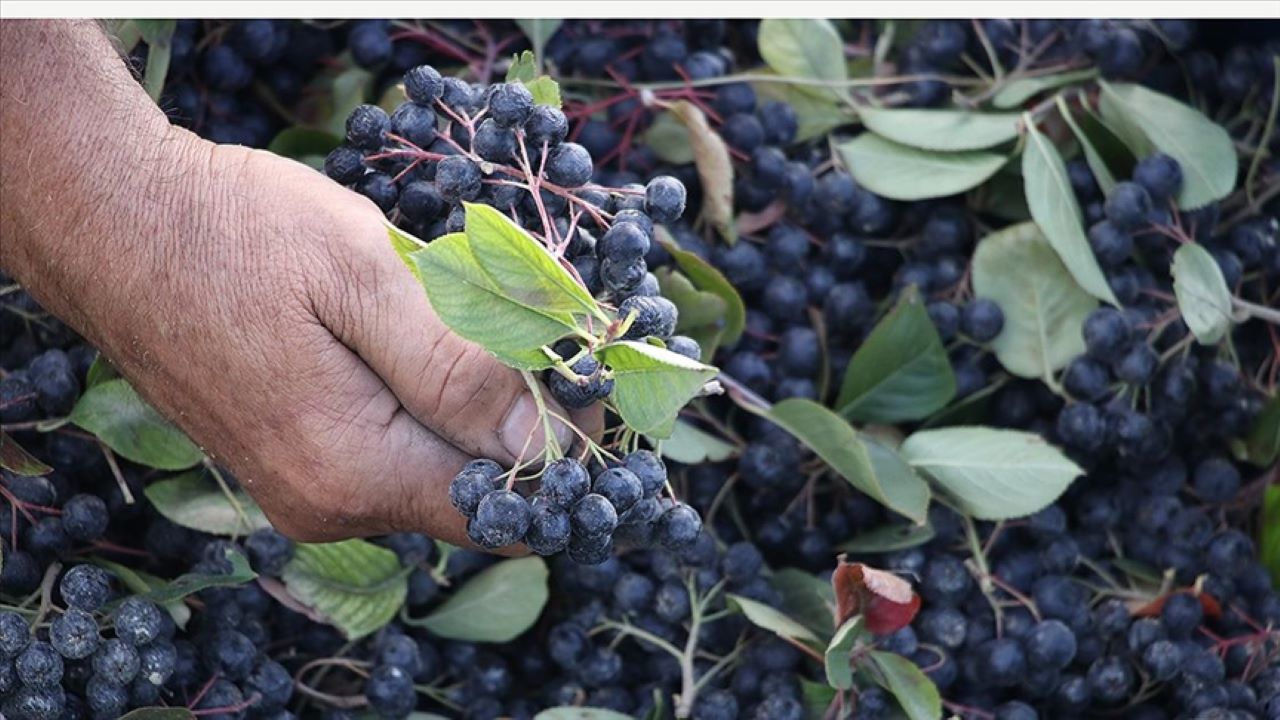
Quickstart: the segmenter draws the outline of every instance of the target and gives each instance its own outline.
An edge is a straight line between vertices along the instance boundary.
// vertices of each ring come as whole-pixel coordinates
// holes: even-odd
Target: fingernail
[[[545,449],[544,432],[537,404],[531,395],[525,393],[513,405],[503,422],[500,434],[503,445],[513,458],[519,460],[531,458],[541,453]],[[570,428],[554,417],[551,421],[552,430],[562,449],[567,449],[571,443],[574,436]]]

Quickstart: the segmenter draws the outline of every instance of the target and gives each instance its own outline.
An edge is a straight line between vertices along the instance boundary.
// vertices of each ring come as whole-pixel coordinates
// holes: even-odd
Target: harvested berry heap
[[[420,280],[438,316],[569,409],[604,405],[606,431],[562,447],[551,434],[513,468],[482,458],[460,469],[448,492],[477,549],[528,548],[534,555],[510,560],[410,533],[320,545],[293,542],[273,530],[238,482],[158,416],[137,420],[138,397],[89,346],[9,280],[0,281],[0,712],[7,718],[116,718],[135,708],[167,708],[185,718],[449,718],[762,720],[924,718],[1280,719],[1280,174],[1276,24],[1175,21],[845,21],[778,20],[207,22],[137,27],[147,49],[171,55],[163,102],[206,138],[273,147],[366,196],[386,214],[391,245]],[[497,328],[458,309],[476,283],[561,319],[551,331],[512,320]],[[132,443],[137,421],[163,444]]]

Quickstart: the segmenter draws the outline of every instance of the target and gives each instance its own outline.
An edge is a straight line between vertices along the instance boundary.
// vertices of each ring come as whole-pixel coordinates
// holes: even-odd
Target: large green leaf
[[[216,535],[246,535],[258,529],[270,527],[270,523],[255,502],[240,489],[233,490],[228,494],[198,471],[191,471],[174,477],[151,483],[144,490],[145,495],[162,515],[175,524]]]
[[[406,624],[424,628],[439,637],[470,642],[506,643],[514,639],[536,622],[548,598],[548,573],[544,560],[533,556],[499,562],[470,579],[429,615],[419,619],[404,619]]]
[[[697,255],[689,251],[680,249],[675,242],[663,233],[659,233],[659,240],[674,260],[677,266],[698,290],[711,293],[721,298],[726,304],[723,329],[721,338],[724,345],[732,345],[738,341],[745,326],[745,305],[739,293],[720,271]]]
[[[376,631],[392,620],[403,604],[407,593],[406,574],[394,552],[362,540],[356,539],[333,543],[296,545],[294,558],[285,566],[282,578],[290,595],[323,616],[349,639],[356,639]]]
[[[1200,245],[1193,243],[1184,243],[1174,252],[1171,269],[1175,294],[1179,310],[1188,327],[1201,344],[1212,345],[1218,343],[1233,324],[1232,297],[1219,265],[1210,253]]]
[[[853,687],[853,671],[851,659],[854,645],[863,633],[862,615],[855,615],[850,618],[836,631],[824,652],[824,669],[829,685],[840,690],[847,690]]]
[[[726,597],[740,608],[748,620],[754,625],[788,639],[817,644],[821,642],[817,636],[808,628],[780,611],[765,604],[736,594],[728,594]]]
[[[1019,113],[989,113],[955,110],[900,108],[877,108],[868,106],[859,108],[858,117],[867,128],[878,135],[901,144],[932,151],[960,151],[985,149],[1014,140],[1018,134]]]
[[[699,464],[705,462],[721,462],[737,454],[737,447],[688,423],[677,420],[674,424],[671,435],[661,443],[661,456],[686,464]]]
[[[996,108],[1007,109],[1018,107],[1035,95],[1041,92],[1090,79],[1098,74],[1095,69],[1089,68],[1048,75],[1042,75],[1034,77],[1022,77],[1007,82],[992,99],[992,103]]]
[[[118,378],[100,383],[88,389],[74,407],[69,418],[71,422],[95,435],[116,453],[136,463],[164,470],[183,470],[203,460],[203,454],[197,446],[142,399],[126,380]]]
[[[941,152],[926,150],[898,143],[871,132],[865,132],[854,139],[839,146],[845,164],[859,184],[878,195],[899,200],[917,200],[958,194],[978,186],[995,174],[1006,161],[1005,155],[984,151]]]
[[[964,513],[978,519],[999,520],[1026,516],[1043,508],[1058,498],[1083,470],[1036,433],[980,427],[957,427],[916,431],[901,446],[901,454],[911,466],[927,474]]]
[[[717,374],[716,369],[672,352],[643,342],[623,341],[608,344],[595,351],[596,358],[612,370],[614,381],[614,389],[610,397],[625,423],[636,432],[658,438],[669,436],[678,411],[701,390],[703,385]]]
[[[925,520],[929,499],[929,487],[892,450],[869,438],[858,434],[843,418],[816,402],[799,398],[790,398],[777,403],[765,415],[810,448],[834,470],[854,486],[890,509],[919,522]]]
[[[553,314],[598,315],[599,309],[594,299],[545,248],[542,244],[500,212],[489,205],[465,203],[465,231],[473,256],[503,294],[522,304]]]
[[[759,54],[772,70],[783,76],[832,81],[836,85],[848,77],[844,57],[844,45],[834,25],[829,20],[812,18],[766,18],[760,22],[757,38]],[[840,96],[841,89],[833,87],[826,91],[835,96]]]
[[[551,364],[540,348],[576,331],[576,323],[568,312],[553,313],[521,302],[505,294],[480,265],[473,253],[466,234],[454,233],[436,239],[423,248],[410,254],[436,314],[457,334],[480,345],[506,364],[525,370],[545,369]],[[407,234],[389,226],[388,232],[393,239]]]
[[[1027,204],[1036,223],[1077,283],[1093,296],[1114,305],[1118,303],[1092,252],[1082,222],[1082,214],[1072,189],[1062,157],[1055,146],[1029,121],[1027,125],[1027,139],[1022,166]]]
[[[272,139],[267,149],[276,154],[301,161],[318,169],[322,167],[324,158],[328,153],[341,144],[341,138],[325,130],[302,126],[295,126],[283,129]]]
[[[692,338],[700,344],[702,360],[710,360],[722,339],[728,306],[722,298],[712,293],[698,290],[684,274],[670,267],[656,268],[654,275],[657,279],[661,295],[673,303],[677,310],[676,333]]]
[[[855,353],[848,365],[836,405],[842,415],[859,422],[891,423],[924,418],[947,404],[955,393],[955,380],[944,346],[917,293],[905,293],[899,304],[878,323]]]
[[[821,639],[829,638],[833,630],[835,603],[834,591],[831,582],[819,578],[803,570],[792,568],[785,568],[775,572],[770,579],[771,583],[779,592],[783,599],[782,607],[789,617],[793,618],[811,630]]]
[[[1005,318],[1003,330],[992,342],[992,348],[1003,366],[1015,375],[1026,378],[1047,378],[1085,350],[1082,329],[1084,318],[1097,307],[1097,302],[1077,284],[1035,224],[1027,223],[1010,227],[981,239],[972,259],[972,280],[975,295],[992,300],[1002,308]]]
[[[943,709],[938,689],[916,664],[898,654],[882,651],[870,651],[868,658],[875,671],[875,680],[895,698],[902,711],[909,720],[937,720],[942,717]]]
[[[1100,81],[1101,91],[1099,106],[1102,116],[1116,131],[1135,154],[1141,157],[1158,150],[1171,156],[1179,162],[1183,172],[1183,184],[1177,200],[1180,207],[1187,209],[1197,208],[1229,195],[1235,186],[1237,173],[1237,157],[1232,139],[1227,131],[1190,106],[1140,85]]]

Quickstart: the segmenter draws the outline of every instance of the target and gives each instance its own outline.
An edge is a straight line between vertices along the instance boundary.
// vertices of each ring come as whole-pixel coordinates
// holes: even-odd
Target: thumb
[[[564,450],[575,440],[575,432],[561,419],[571,417],[538,385],[549,420],[544,424],[544,414],[521,374],[502,365],[478,346],[455,335],[434,312],[420,284],[408,272],[384,239],[379,215],[370,218],[373,231],[350,236],[365,239],[347,244],[335,271],[347,276],[346,281],[329,284],[341,289],[335,298],[331,290],[318,313],[337,337],[360,356],[384,381],[409,413],[421,423],[471,456],[491,458],[507,465],[537,457],[545,450],[547,429]]]

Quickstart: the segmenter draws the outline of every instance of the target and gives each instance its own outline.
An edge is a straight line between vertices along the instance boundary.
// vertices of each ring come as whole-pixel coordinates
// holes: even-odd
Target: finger
[[[324,306],[318,309],[322,319],[342,342],[355,351],[382,379],[417,420],[470,455],[491,458],[506,464],[539,456],[545,448],[545,431],[539,406],[519,373],[498,363],[480,347],[453,334],[435,314],[423,290],[391,250],[380,226],[373,237],[356,242],[338,259],[336,271],[348,280],[337,298],[330,295]],[[567,450],[575,435],[565,424],[554,420],[550,423],[556,441]],[[565,411],[541,388],[548,412],[567,418]]]
[[[424,427],[401,406],[397,398],[361,360],[330,336],[313,343],[318,376],[308,380],[321,382],[327,392],[308,403],[295,403],[294,425],[285,436],[293,439],[287,452],[277,448],[267,456],[272,482],[250,484],[273,523],[284,533],[299,540],[317,542],[403,531],[420,532],[455,545],[474,548],[466,533],[466,519],[449,503],[448,486],[458,471],[473,458]],[[278,388],[290,392],[305,391],[304,382],[294,385],[285,379]],[[527,552],[522,546],[503,549],[502,554],[517,555]]]

